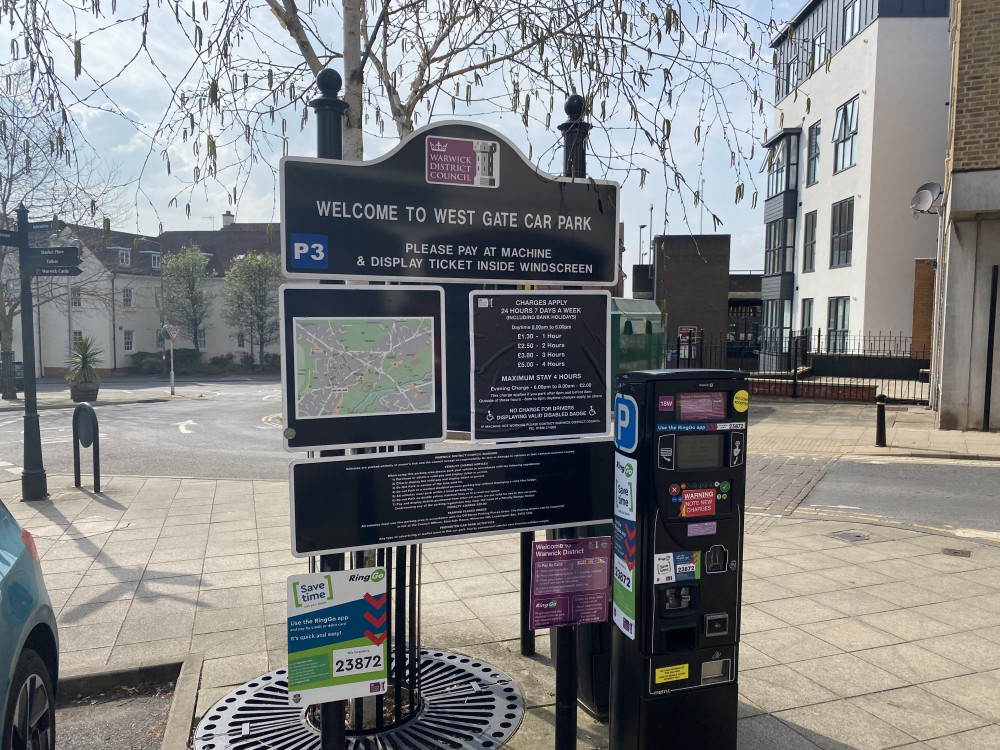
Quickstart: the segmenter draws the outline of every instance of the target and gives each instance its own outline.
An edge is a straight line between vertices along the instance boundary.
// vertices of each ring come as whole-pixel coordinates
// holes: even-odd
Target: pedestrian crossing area
[[[0,471],[7,472],[12,474],[19,475],[23,472],[23,467],[14,465],[8,462],[0,460]]]

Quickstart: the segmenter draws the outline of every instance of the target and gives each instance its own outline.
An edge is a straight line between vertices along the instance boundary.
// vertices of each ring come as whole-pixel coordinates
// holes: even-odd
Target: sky
[[[208,181],[191,191],[185,190],[179,175],[190,176],[194,167],[193,144],[177,143],[167,151],[150,141],[173,92],[167,81],[143,62],[141,53],[135,62],[97,94],[85,75],[74,83],[78,95],[87,96],[98,108],[73,107],[89,144],[104,158],[115,162],[132,183],[124,194],[129,218],[114,229],[154,235],[163,230],[207,230],[220,228],[223,211],[232,210],[239,221],[256,222],[280,221],[280,207],[277,178],[272,170],[281,154],[280,142],[273,142],[268,165],[255,165],[246,184],[240,183],[237,204],[231,203],[228,186],[238,181],[232,167],[220,175],[226,190]],[[686,219],[672,184],[667,186],[662,172],[651,171],[641,187],[636,173],[622,181],[620,221],[624,222],[625,270],[628,275],[643,251],[646,261],[651,234],[674,233],[730,233],[732,270],[761,270],[763,266],[763,194],[753,208],[750,198],[754,188],[747,181],[745,201],[734,203],[736,181],[730,167],[729,148],[710,132],[704,158],[689,136],[697,122],[694,97],[683,100],[673,122],[674,155],[688,182],[696,185],[699,173],[704,181],[705,202],[723,222],[714,230],[710,214],[688,203]],[[52,0],[56,24],[69,35],[84,38],[84,65],[99,71],[115,70],[134,55],[138,49],[132,25],[99,34],[87,35],[93,20],[59,11],[61,0]],[[518,113],[475,120],[504,134],[544,170],[555,173],[561,170],[560,134],[555,127],[565,119],[557,102],[548,131],[534,123],[526,130]],[[165,23],[150,31],[148,44],[161,69],[170,77],[190,65],[191,44],[181,36],[182,27]],[[738,0],[734,4],[759,17],[784,21],[800,8],[801,0]],[[288,154],[311,155],[315,153],[314,119],[300,132],[299,112],[288,114]],[[600,173],[600,156],[609,151],[609,141],[627,143],[630,133],[617,130],[608,135],[595,128],[589,172],[594,177],[615,176]],[[390,124],[384,137],[365,135],[366,158],[381,155],[398,142]],[[753,164],[755,185],[762,193],[765,182],[759,172],[764,150],[757,148]],[[766,105],[764,116],[759,117],[753,139],[763,140],[763,125],[771,125],[771,110]],[[70,52],[56,50],[56,66],[64,69],[73,65]],[[218,163],[246,163],[223,147]],[[133,123],[106,111],[112,100]],[[747,108],[744,101],[725,101],[735,113]],[[767,77],[760,86],[766,97],[774,88]],[[270,48],[264,35],[254,41],[264,52]],[[441,107],[440,119],[453,119],[450,107]],[[278,34],[282,33],[268,16],[261,20]],[[167,174],[165,154],[169,154],[171,174]],[[273,59],[280,64],[281,51],[275,51]],[[1,38],[5,50],[9,49],[9,39]],[[626,297],[630,294],[631,280],[626,282]],[[339,40],[339,31],[326,36]],[[664,223],[665,207],[670,223]]]

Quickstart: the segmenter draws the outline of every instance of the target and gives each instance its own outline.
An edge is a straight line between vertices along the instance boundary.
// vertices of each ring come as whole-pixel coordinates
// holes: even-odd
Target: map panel
[[[434,319],[430,318],[403,319],[370,317],[346,318],[303,317],[294,319],[294,362],[296,377],[296,419],[311,419],[363,415],[372,416],[413,412],[433,412],[435,408]]]

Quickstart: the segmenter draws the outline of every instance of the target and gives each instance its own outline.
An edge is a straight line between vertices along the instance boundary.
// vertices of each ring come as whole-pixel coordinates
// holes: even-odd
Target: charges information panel
[[[434,541],[449,538],[601,523],[612,518],[612,441],[590,440],[573,443],[537,443],[493,449],[407,452],[293,461],[291,467],[292,527],[292,554],[303,556]]]
[[[474,442],[594,436],[609,432],[610,356],[609,348],[610,294],[602,291],[518,291],[474,291],[470,296],[472,367],[471,378],[472,438]]]

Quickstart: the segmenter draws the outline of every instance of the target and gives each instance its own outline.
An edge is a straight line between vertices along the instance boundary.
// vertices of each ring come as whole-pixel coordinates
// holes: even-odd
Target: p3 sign
[[[290,237],[290,268],[299,268],[328,269],[328,239],[326,235],[312,234],[297,234],[293,233]]]
[[[637,402],[631,396],[616,394],[615,403],[615,444],[618,449],[627,453],[631,453],[636,449],[638,441],[638,409]]]

